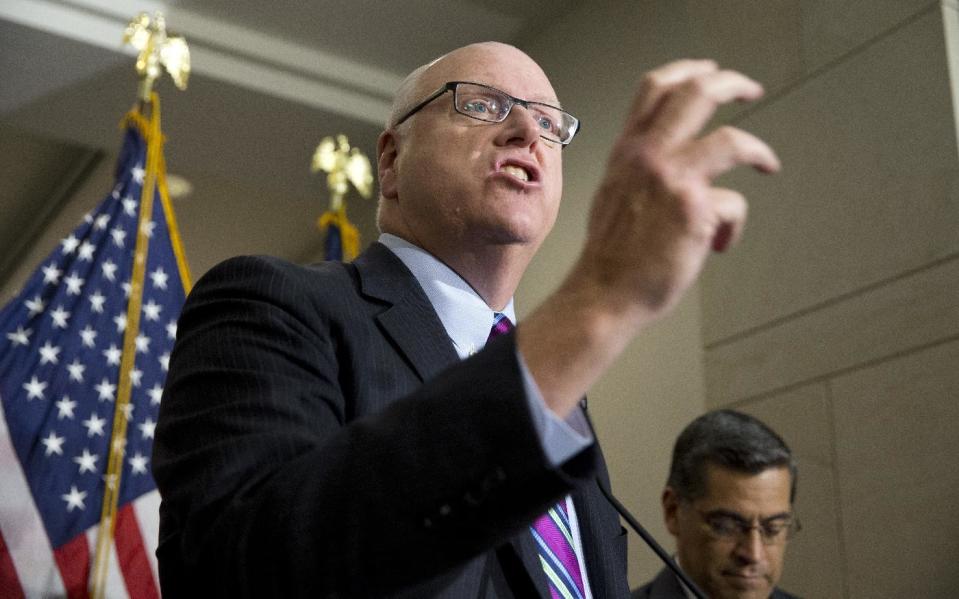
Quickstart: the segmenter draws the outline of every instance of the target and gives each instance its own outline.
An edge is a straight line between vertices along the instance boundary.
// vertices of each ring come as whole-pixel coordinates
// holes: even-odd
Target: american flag
[[[140,201],[147,165],[147,143],[143,118],[131,114],[117,165],[115,186],[96,210],[86,215],[81,224],[56,247],[13,300],[0,311],[0,527],[0,597],[87,597],[95,556],[127,318]],[[114,538],[106,579],[107,597],[159,597],[154,551],[157,545],[159,496],[151,474],[150,457],[159,404],[179,314],[185,295],[158,179],[150,219],[144,226],[149,242],[134,362],[129,374],[132,390],[126,412],[127,426]]]

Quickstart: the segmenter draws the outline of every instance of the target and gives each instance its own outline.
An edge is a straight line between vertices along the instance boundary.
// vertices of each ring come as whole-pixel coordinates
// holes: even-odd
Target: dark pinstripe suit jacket
[[[596,597],[627,597],[625,536],[615,513],[596,488],[607,476],[598,447],[587,448],[558,471],[547,464],[531,424],[511,334],[501,337],[470,359],[460,362],[428,298],[403,264],[385,246],[375,244],[351,265],[328,263],[306,268],[269,258],[236,258],[215,267],[197,283],[182,312],[156,433],[153,471],[162,496],[159,560],[164,596],[353,597],[547,597],[546,582],[526,526],[564,493],[573,492],[588,571]]]
[[[677,577],[670,571],[664,568],[654,579],[645,585],[633,591],[632,599],[687,599],[688,596],[682,586]],[[799,599],[795,596],[775,588],[768,599]]]

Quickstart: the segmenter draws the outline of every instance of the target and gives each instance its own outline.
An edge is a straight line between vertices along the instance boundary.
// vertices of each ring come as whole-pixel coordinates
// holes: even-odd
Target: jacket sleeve
[[[505,541],[594,470],[595,453],[588,449],[557,470],[548,465],[532,429],[512,335],[501,337],[476,355],[445,370],[411,394],[391,402],[373,415],[355,418],[353,400],[343,388],[342,337],[351,334],[336,317],[337,294],[347,293],[349,277],[327,277],[331,288],[318,291],[310,271],[268,259],[240,257],[216,267],[196,285],[182,312],[159,418],[154,449],[154,473],[162,498],[159,558],[164,593],[170,596],[377,596],[448,573],[459,564]]]

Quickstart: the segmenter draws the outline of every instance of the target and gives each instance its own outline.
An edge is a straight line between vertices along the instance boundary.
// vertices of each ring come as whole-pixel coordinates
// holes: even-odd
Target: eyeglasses
[[[774,545],[783,543],[801,530],[801,524],[798,519],[790,515],[777,515],[754,523],[737,514],[724,511],[719,511],[706,513],[696,510],[703,521],[703,530],[715,540],[731,542],[739,542],[750,537],[753,530],[757,530],[764,545]]]
[[[527,109],[533,116],[541,130],[539,134],[543,139],[565,145],[570,143],[581,126],[577,118],[562,109],[546,104],[517,98],[490,86],[469,82],[456,81],[448,82],[399,118],[393,126],[398,126],[433,101],[449,91],[453,91],[454,97],[453,106],[458,113],[477,120],[492,123],[498,123],[504,121],[510,113],[514,105],[520,105]]]

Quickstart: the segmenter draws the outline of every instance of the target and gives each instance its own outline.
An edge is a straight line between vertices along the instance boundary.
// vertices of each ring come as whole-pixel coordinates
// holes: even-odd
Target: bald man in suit
[[[709,253],[734,241],[745,222],[745,200],[735,191],[713,187],[712,178],[742,163],[773,172],[779,163],[765,142],[731,127],[702,135],[701,129],[720,103],[759,98],[759,84],[707,61],[676,62],[647,74],[595,197],[586,248],[558,290],[514,329],[512,297],[527,266],[555,222],[562,192],[562,150],[579,129],[578,119],[562,108],[547,77],[532,59],[507,44],[485,43],[460,48],[413,72],[400,87],[388,125],[378,140],[380,239],[352,264],[327,263],[306,268],[269,258],[237,258],[213,268],[195,287],[182,313],[156,434],[153,469],[162,497],[159,558],[162,589],[168,596],[381,597],[549,597],[564,593],[586,597],[626,597],[625,534],[597,486],[609,484],[581,399],[630,341],[671,308],[697,276]],[[560,531],[567,553],[557,558],[555,542],[540,526]]]

